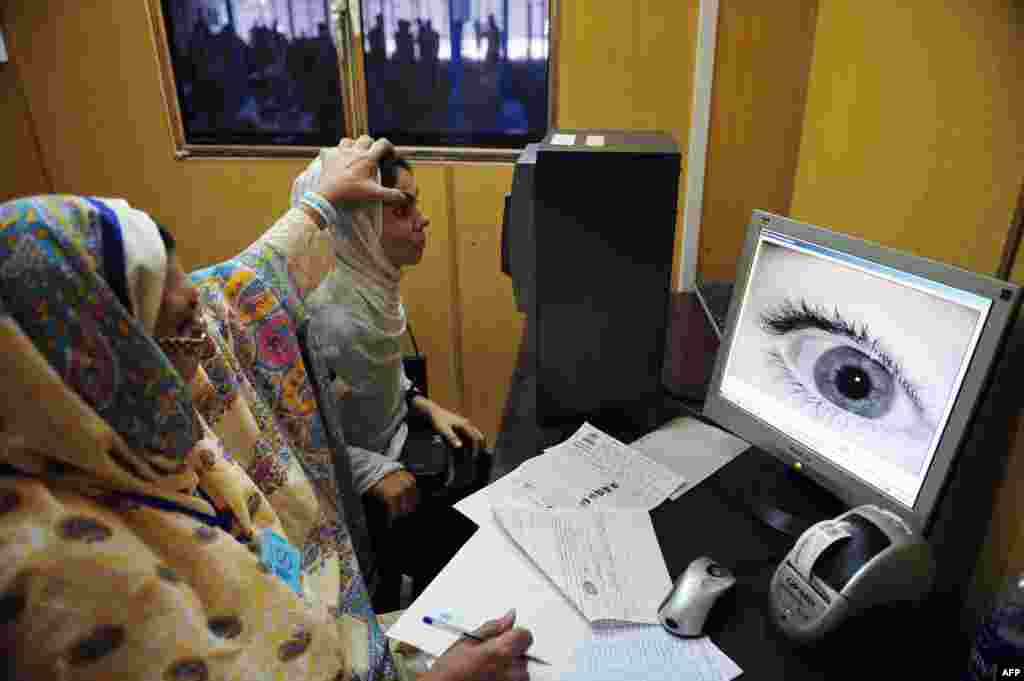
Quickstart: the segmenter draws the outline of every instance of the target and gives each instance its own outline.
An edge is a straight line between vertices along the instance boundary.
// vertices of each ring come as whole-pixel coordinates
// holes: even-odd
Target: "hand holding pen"
[[[511,610],[503,617],[487,622],[473,632],[464,631],[440,618],[431,618],[430,624],[461,634],[461,640],[456,643],[443,655],[436,660],[427,677],[432,681],[483,681],[493,679],[503,681],[528,681],[527,662],[531,658],[525,653],[533,641],[532,635],[526,629],[514,628],[515,611]]]

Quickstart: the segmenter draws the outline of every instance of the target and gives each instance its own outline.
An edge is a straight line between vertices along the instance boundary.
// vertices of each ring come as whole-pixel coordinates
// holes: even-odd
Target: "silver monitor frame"
[[[735,287],[731,299],[725,332],[717,356],[704,409],[705,416],[762,450],[771,454],[830,491],[846,505],[874,504],[894,511],[922,532],[927,532],[952,466],[964,441],[1005,337],[1021,301],[1021,287],[909,253],[899,251],[813,225],[755,209],[747,229],[742,254],[738,263]],[[726,361],[732,347],[741,305],[751,278],[751,271],[760,235],[764,229],[857,257],[988,298],[992,304],[976,347],[914,506],[909,508],[858,479],[798,441],[721,396],[721,387]]]

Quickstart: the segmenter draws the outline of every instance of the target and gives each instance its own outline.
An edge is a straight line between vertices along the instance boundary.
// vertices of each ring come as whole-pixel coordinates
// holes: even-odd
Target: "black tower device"
[[[541,426],[588,420],[613,424],[640,422],[648,405],[659,396],[668,316],[681,158],[677,143],[667,133],[613,130],[560,130],[549,133],[543,142],[528,147],[521,155],[507,202],[503,244],[503,268],[512,276],[518,303],[536,343],[537,419]]]

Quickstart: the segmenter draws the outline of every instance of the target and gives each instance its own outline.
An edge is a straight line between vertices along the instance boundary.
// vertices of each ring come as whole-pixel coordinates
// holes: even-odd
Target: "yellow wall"
[[[712,123],[709,139],[699,251],[699,271],[704,278],[732,280],[752,210],[761,209],[781,214],[788,214],[802,130],[808,76],[813,46],[818,0],[796,0],[774,3],[761,0],[729,0],[721,2],[712,99]]]
[[[0,91],[4,103],[0,108],[0,148],[4,149],[7,161],[0,170],[0,202],[19,196],[51,192],[52,188],[43,166],[32,122],[29,116],[27,104],[15,66],[12,62],[0,65]]]
[[[957,3],[958,12],[945,3],[871,3],[870,12],[863,2],[823,1],[820,8],[800,159],[791,208],[793,217],[988,274],[995,273],[1024,173],[1022,110],[1024,104],[1021,5],[1007,0],[987,0],[975,3]]]
[[[955,11],[946,3],[914,3],[912,10],[898,3],[870,3],[822,0],[819,11],[803,132],[791,208],[791,216],[990,275],[996,273],[1024,175],[1024,128],[1020,111],[1024,110],[1024,51],[1024,11],[1019,3],[995,0],[958,4]],[[989,536],[976,570],[974,599],[981,599],[1008,569],[1024,569],[1024,420],[1018,420],[1007,476],[998,494]],[[1021,283],[1024,270],[1018,258],[1015,278]]]

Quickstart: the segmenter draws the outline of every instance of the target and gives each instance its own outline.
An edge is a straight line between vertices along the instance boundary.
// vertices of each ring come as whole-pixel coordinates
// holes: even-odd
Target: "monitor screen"
[[[1003,289],[1018,292],[1010,285],[759,211],[752,222],[707,405],[711,417],[720,417],[742,437],[801,467],[851,505],[878,502],[923,525],[932,509],[981,386],[963,389],[973,367],[976,385],[994,357],[992,338],[978,354],[986,335],[1002,336],[1006,315],[1002,309],[996,324],[990,324]]]

